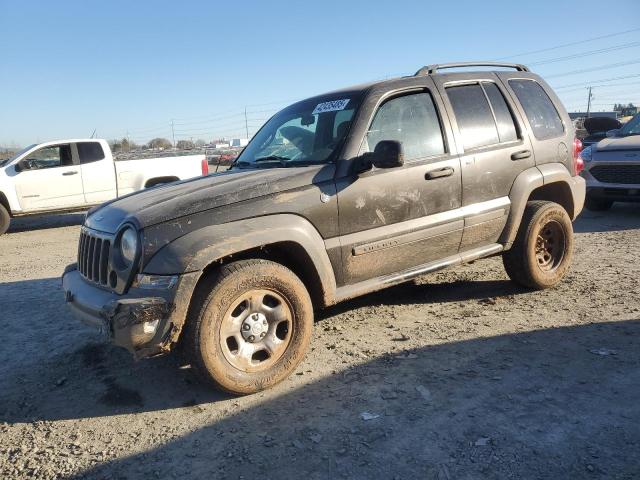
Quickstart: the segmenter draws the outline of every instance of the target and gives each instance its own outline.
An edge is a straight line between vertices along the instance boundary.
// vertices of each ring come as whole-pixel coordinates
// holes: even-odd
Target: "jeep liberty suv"
[[[261,128],[228,171],[143,191],[107,203],[89,212],[81,229],[77,264],[68,266],[62,278],[68,307],[82,320],[103,329],[116,345],[123,346],[139,358],[162,354],[180,346],[195,370],[219,389],[242,395],[270,387],[290,375],[306,353],[313,327],[314,310],[450,266],[500,254],[509,277],[526,288],[539,289],[555,286],[567,272],[573,256],[572,222],[584,207],[585,185],[571,121],[556,95],[542,79],[520,64],[467,63],[426,66],[411,76],[357,86],[303,100],[278,112]],[[485,71],[468,71],[477,66],[490,67]]]

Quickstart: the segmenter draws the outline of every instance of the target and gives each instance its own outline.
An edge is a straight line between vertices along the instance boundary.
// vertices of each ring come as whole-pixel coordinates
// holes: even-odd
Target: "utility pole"
[[[244,111],[245,123],[245,127],[246,137],[244,137],[248,140],[249,137],[248,132],[248,127],[247,114],[247,110],[246,105]]]
[[[592,97],[592,87],[590,86],[588,90],[588,102],[587,106],[586,117],[589,118],[590,114],[590,109]]]
[[[175,149],[176,145],[175,138],[174,121],[175,120],[171,119],[171,124],[172,138],[173,146]]]

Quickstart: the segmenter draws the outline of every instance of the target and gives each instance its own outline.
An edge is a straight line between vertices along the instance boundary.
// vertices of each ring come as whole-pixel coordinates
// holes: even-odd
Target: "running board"
[[[446,268],[452,266],[466,263],[500,253],[505,247],[501,244],[492,244],[464,252],[432,262],[408,269],[404,271],[367,280],[358,283],[337,288],[334,304],[336,303],[407,281],[419,276]]]

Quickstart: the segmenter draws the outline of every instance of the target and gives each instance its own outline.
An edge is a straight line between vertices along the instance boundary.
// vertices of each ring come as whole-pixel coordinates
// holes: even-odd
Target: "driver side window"
[[[35,170],[60,167],[63,166],[73,166],[73,161],[70,144],[66,144],[42,148],[30,154],[23,160],[27,165],[29,170]]]
[[[446,153],[439,120],[433,100],[429,93],[419,93],[393,98],[381,105],[375,115],[365,139],[361,153],[373,151],[377,143],[384,140],[395,140],[402,143],[405,161],[437,155]]]

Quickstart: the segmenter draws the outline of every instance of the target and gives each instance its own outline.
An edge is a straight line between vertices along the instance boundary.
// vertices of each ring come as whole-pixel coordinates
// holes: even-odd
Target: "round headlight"
[[[132,264],[135,259],[138,246],[138,237],[136,232],[131,228],[127,228],[124,232],[121,237],[120,244],[120,252],[122,257],[128,264]]]

